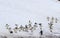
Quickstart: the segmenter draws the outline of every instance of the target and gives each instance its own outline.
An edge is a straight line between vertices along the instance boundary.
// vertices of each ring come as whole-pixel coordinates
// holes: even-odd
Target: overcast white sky
[[[20,25],[22,24],[23,25],[27,24],[28,23],[28,20],[31,20],[32,22],[38,22],[39,23],[39,22],[42,22],[45,29],[46,27],[48,28],[48,25],[46,25],[47,24],[46,18],[48,16],[52,17],[53,16],[53,17],[56,17],[60,19],[60,3],[57,0],[0,0],[0,27],[1,29],[0,29],[0,32],[4,31],[5,24],[8,23],[8,24],[13,25],[16,23]],[[58,28],[58,26],[57,27]],[[59,24],[58,24],[59,25]],[[59,26],[60,27],[60,26]]]

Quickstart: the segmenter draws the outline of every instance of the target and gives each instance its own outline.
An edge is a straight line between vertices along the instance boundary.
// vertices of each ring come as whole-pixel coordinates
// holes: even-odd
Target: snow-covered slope
[[[59,28],[60,30],[60,25],[59,27],[60,23],[60,2],[59,2],[56,0],[0,0],[0,33],[3,34],[4,33],[9,34],[9,33],[5,28],[5,24],[10,24],[8,25],[14,26],[14,24],[17,24],[22,25],[20,24],[24,25],[27,24],[30,19],[34,24],[34,22],[41,23],[42,23],[43,27],[44,33],[48,33],[47,34],[49,33],[49,29],[47,23],[48,23],[46,19],[47,16],[52,17],[52,16],[59,19],[59,21],[56,25],[55,23],[54,30],[54,31],[59,33],[60,32]],[[35,32],[35,33],[39,33],[37,32],[39,31]],[[18,34],[19,34],[19,33],[18,32]]]

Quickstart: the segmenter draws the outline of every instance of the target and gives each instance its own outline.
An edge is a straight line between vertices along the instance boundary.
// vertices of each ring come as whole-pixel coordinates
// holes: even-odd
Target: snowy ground
[[[33,35],[29,36],[21,36],[15,35],[17,36],[0,36],[0,38],[60,38],[60,36],[51,35],[47,35],[39,36],[31,36]]]
[[[30,33],[30,34],[25,33],[27,34],[25,34],[21,33],[23,34],[19,33],[19,35],[17,34],[12,34],[4,33],[2,34],[1,32],[0,37],[1,38],[7,38],[5,37],[10,38],[60,38],[60,34],[51,34],[47,33],[49,34],[46,33],[41,36],[40,34],[35,34],[35,35]]]
[[[49,30],[47,23],[48,23],[46,19],[47,16],[57,18],[59,19],[59,21],[56,25],[55,23],[53,27],[54,29],[53,30],[54,34],[53,32],[54,36],[53,37],[55,38],[57,35],[59,38],[60,34],[60,2],[59,2],[56,0],[0,0],[0,34],[4,36],[4,35],[8,35],[7,36],[12,38],[13,36],[11,36],[7,30],[6,31],[5,24],[8,24],[12,26],[10,27],[14,27],[14,23],[15,24],[21,25],[22,23],[23,27],[26,23],[27,25],[29,20],[31,20],[34,24],[34,22],[41,23],[42,23],[43,27],[44,34],[48,34],[50,33]],[[33,35],[39,35],[39,29],[38,29],[34,32],[35,34]],[[17,35],[18,37],[20,33],[18,33]],[[50,35],[46,35],[48,36],[51,38]],[[15,34],[13,34],[14,35],[15,37]],[[25,32],[25,34],[26,34],[26,33]],[[28,34],[27,33],[27,35],[28,35]],[[55,37],[55,35],[56,35],[56,36]],[[1,37],[0,36],[0,38],[1,38]],[[48,37],[47,36],[47,38],[48,38]],[[44,36],[45,36],[45,35],[44,35]]]

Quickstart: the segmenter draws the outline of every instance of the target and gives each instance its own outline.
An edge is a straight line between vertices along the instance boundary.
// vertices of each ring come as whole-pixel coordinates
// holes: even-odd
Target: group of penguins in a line
[[[39,24],[35,22],[33,26],[32,27],[32,23],[29,19],[29,24],[27,26],[26,24],[24,28],[21,24],[18,28],[18,24],[15,24],[15,28],[14,26],[13,31],[11,27],[8,27],[11,25],[7,24],[6,25],[6,30],[7,28],[12,35],[13,32],[17,33],[18,30],[19,32],[22,31],[29,32],[29,29],[32,33],[35,29],[36,31],[36,29],[38,26],[36,25],[39,25],[40,30],[40,34],[43,35],[42,24],[43,23],[39,23]],[[53,18],[47,17],[47,21],[49,21],[48,26],[49,24],[50,32],[52,32],[52,28],[53,30],[52,26],[54,22],[54,20],[56,24],[58,20],[59,19],[52,17]]]
[[[37,30],[35,29],[39,26],[36,25],[39,25],[41,31],[40,31],[42,36],[43,33],[42,28],[42,23],[37,24],[39,23],[34,23],[33,27],[32,24],[30,20],[29,19],[29,24],[27,26],[26,24],[24,28],[21,24],[19,28],[18,24],[15,24],[15,28],[14,26],[13,31],[9,24],[6,24],[5,28],[6,26],[6,28],[10,33],[11,34],[15,33],[13,32],[17,33],[18,30],[19,32],[22,31],[29,32],[29,31],[33,32],[35,30]]]

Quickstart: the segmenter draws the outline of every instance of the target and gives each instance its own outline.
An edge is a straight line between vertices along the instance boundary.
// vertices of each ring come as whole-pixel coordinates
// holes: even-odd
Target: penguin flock
[[[15,27],[12,29],[9,24],[7,24],[5,25],[6,29],[11,33],[9,34],[17,33],[17,31],[21,32],[22,31],[27,32],[31,31],[32,33],[35,29],[36,31],[36,27],[37,29],[39,24],[40,34],[41,35],[43,35],[43,29],[42,31],[43,27],[42,29],[42,23],[36,23],[36,21],[32,27],[32,23],[29,19],[29,23],[24,26],[22,25],[19,26],[18,24],[15,24]],[[50,17],[45,18],[48,20],[46,21],[49,21],[48,25],[51,33],[52,31],[53,33],[53,27],[51,27],[55,24],[53,23],[56,23],[60,20],[56,19],[58,18]]]

